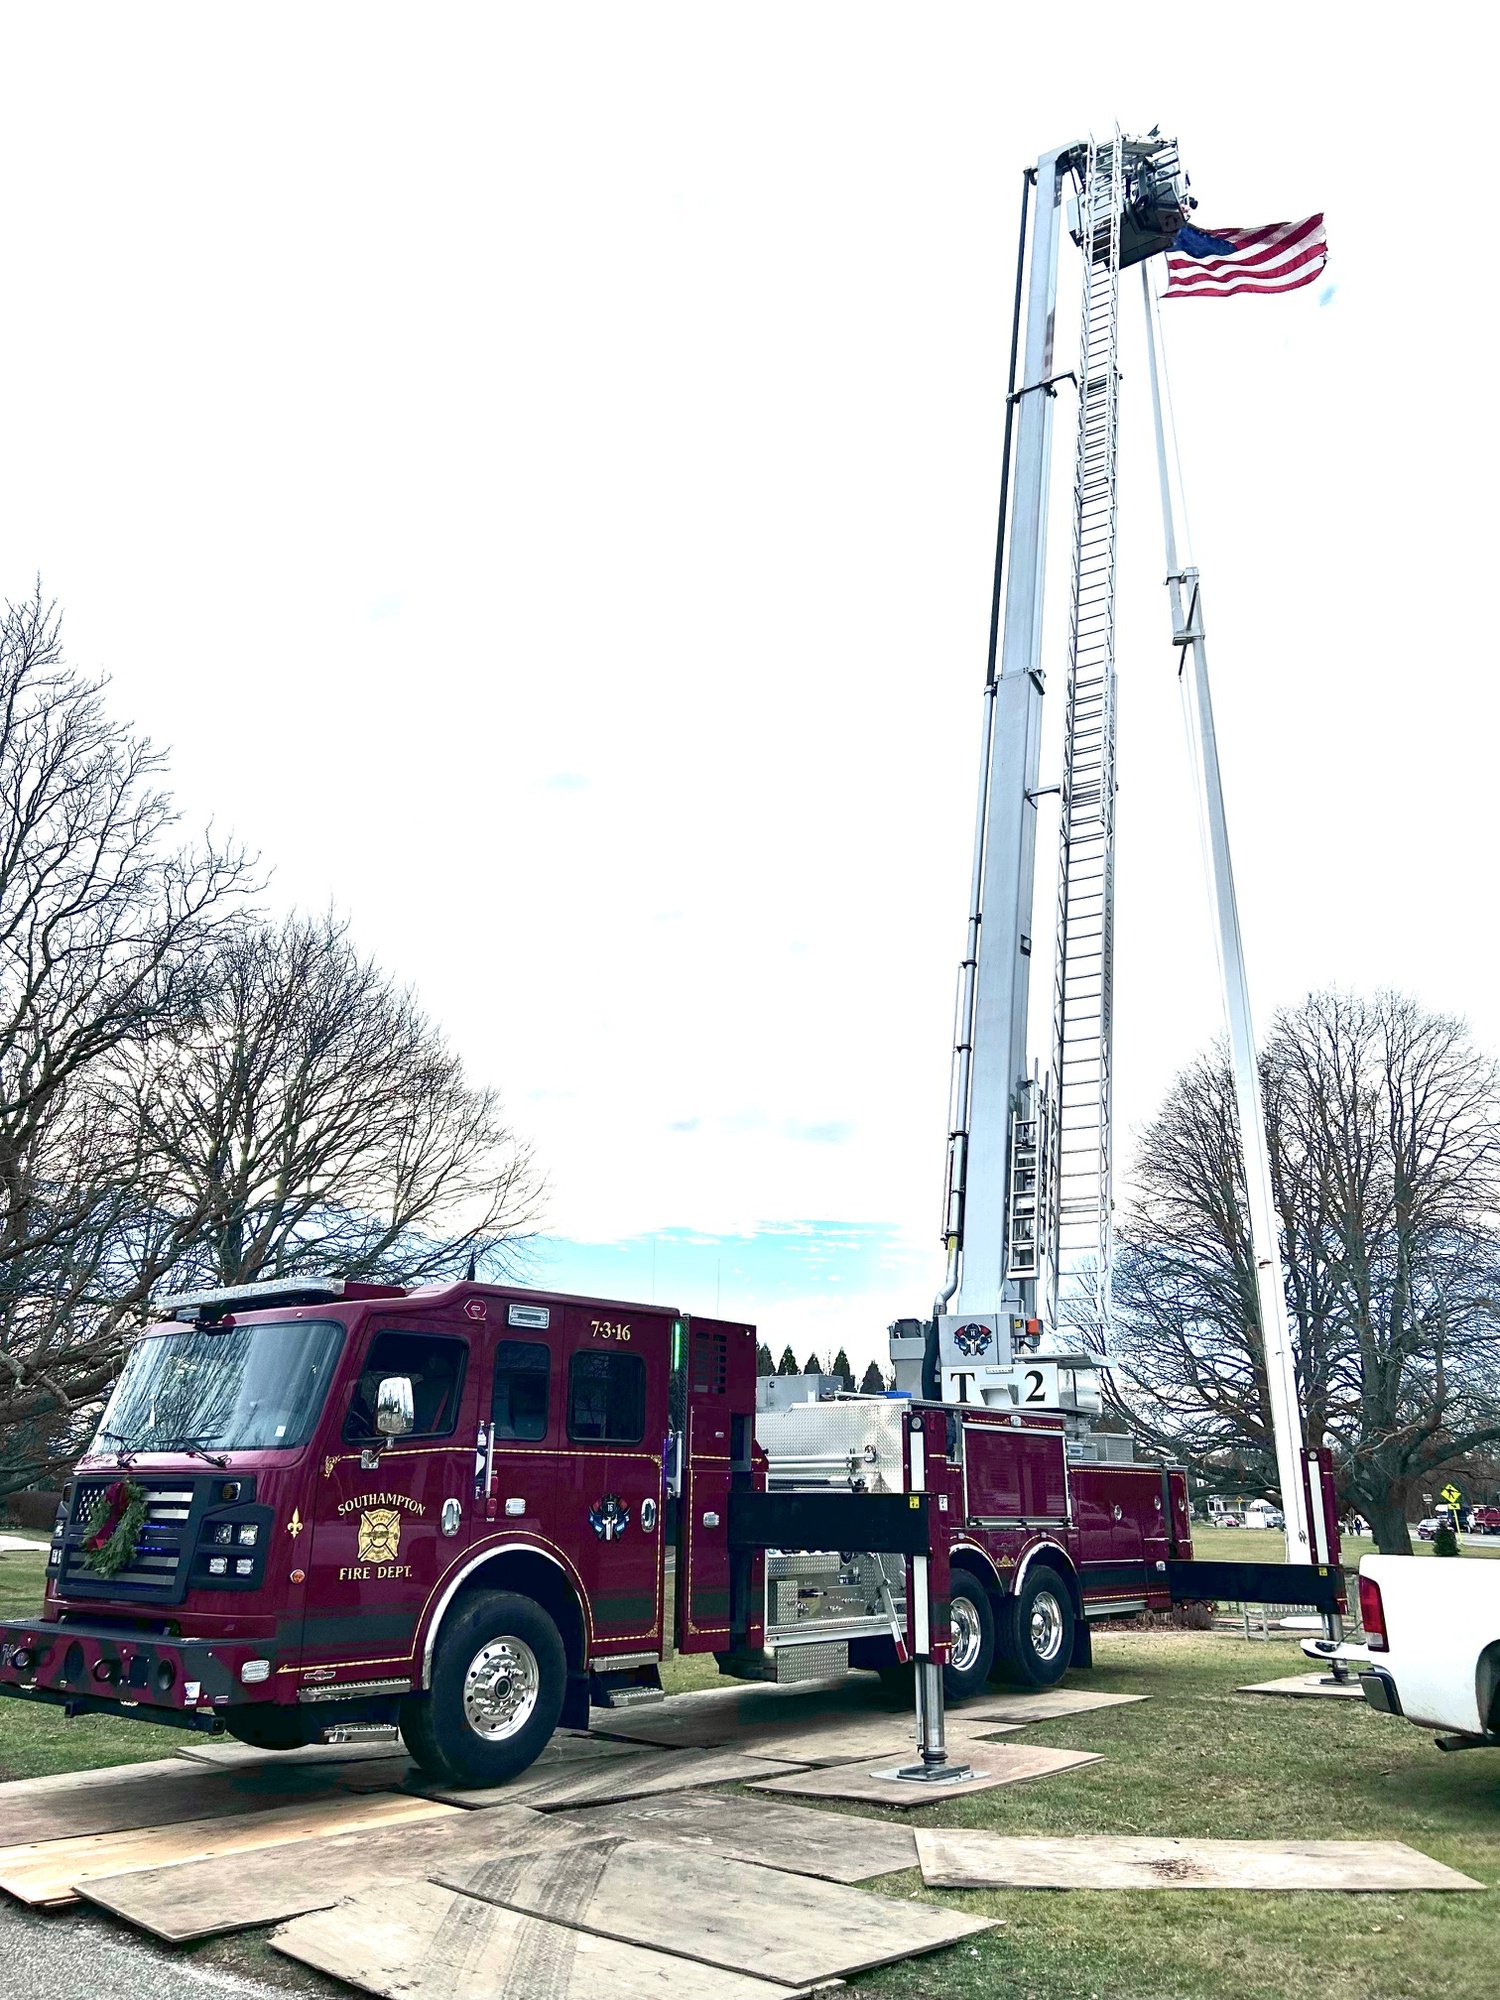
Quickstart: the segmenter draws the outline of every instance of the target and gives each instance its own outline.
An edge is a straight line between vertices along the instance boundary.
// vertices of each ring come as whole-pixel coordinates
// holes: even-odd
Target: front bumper
[[[0,1694],[68,1706],[75,1712],[136,1712],[140,1719],[210,1729],[217,1726],[215,1718],[232,1703],[274,1700],[274,1649],[262,1642],[174,1637],[82,1622],[43,1621],[0,1623]],[[250,1661],[266,1662],[253,1685],[244,1685],[241,1672]]]

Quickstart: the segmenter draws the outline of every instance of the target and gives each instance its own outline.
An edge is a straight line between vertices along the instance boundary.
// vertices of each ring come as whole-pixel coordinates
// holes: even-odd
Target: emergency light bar
[[[252,1311],[279,1305],[312,1305],[357,1298],[404,1295],[403,1288],[355,1284],[340,1278],[287,1277],[175,1295],[160,1302],[163,1315],[174,1319],[211,1321],[236,1311]]]

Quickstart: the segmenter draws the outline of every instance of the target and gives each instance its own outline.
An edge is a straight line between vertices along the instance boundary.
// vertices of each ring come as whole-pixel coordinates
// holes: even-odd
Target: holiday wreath
[[[142,1488],[131,1480],[118,1480],[106,1487],[89,1514],[82,1558],[83,1566],[97,1575],[111,1577],[130,1564],[136,1556],[140,1533],[146,1518],[146,1501]]]

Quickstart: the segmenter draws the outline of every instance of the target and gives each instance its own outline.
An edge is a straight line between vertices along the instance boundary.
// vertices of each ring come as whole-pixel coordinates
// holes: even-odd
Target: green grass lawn
[[[1285,1556],[1284,1536],[1278,1531],[1211,1528],[1195,1522],[1193,1529],[1194,1554],[1202,1560],[1257,1562],[1284,1562]],[[1500,1557],[1500,1536],[1487,1537],[1466,1535],[1461,1538],[1463,1557]],[[1345,1568],[1354,1570],[1363,1555],[1376,1553],[1374,1541],[1366,1537],[1344,1537],[1340,1548]],[[1430,1558],[1433,1552],[1432,1543],[1420,1541],[1412,1534],[1413,1555]]]
[[[1297,1701],[1235,1694],[1235,1685],[1297,1672],[1302,1656],[1285,1641],[1247,1643],[1200,1633],[1097,1633],[1095,1672],[1069,1683],[1151,1695],[1149,1702],[1031,1727],[1023,1740],[1101,1752],[1106,1761],[1074,1774],[956,1800],[922,1811],[920,1824],[984,1827],[1013,1834],[1134,1833],[1184,1837],[1400,1839],[1494,1888],[1500,1884],[1500,1751],[1443,1756],[1424,1732],[1351,1701]],[[1187,1892],[928,1892],[915,1872],[871,1885],[1004,1919],[1005,1929],[955,1950],[864,1977],[857,1989],[894,2000],[978,2000],[980,1995],[1059,2000],[1395,2000],[1395,1995],[1492,2000],[1500,1979],[1500,1905],[1491,1894],[1360,1895]]]
[[[1073,1774],[948,1801],[915,1815],[917,1824],[986,1827],[1017,1834],[1136,1833],[1183,1837],[1399,1839],[1487,1884],[1490,1894],[1402,1895],[926,1891],[916,1871],[870,1885],[896,1897],[917,1896],[1002,1919],[1005,1927],[959,1948],[852,1980],[851,1990],[888,2000],[1428,2000],[1494,2000],[1500,1969],[1500,1751],[1443,1756],[1426,1733],[1357,1704],[1238,1696],[1236,1685],[1300,1671],[1303,1658],[1287,1641],[1252,1642],[1195,1632],[1095,1632],[1096,1670],[1068,1684],[1150,1695],[1149,1702],[1029,1727],[1022,1740],[1101,1752],[1104,1762]],[[181,1744],[177,1732],[96,1717],[66,1723],[56,1710],[0,1702],[0,1766],[13,1776],[166,1755]],[[0,1554],[0,1610],[28,1612],[40,1602],[41,1556]],[[263,1974],[272,1955],[255,1936],[199,1948],[191,1957]],[[663,1675],[673,1690],[717,1682],[712,1659],[672,1660]],[[1271,1560],[1277,1536],[1213,1530],[1214,1542],[1263,1544]]]
[[[184,1745],[183,1731],[100,1716],[66,1719],[57,1707],[0,1697],[0,1780],[170,1756]],[[45,1546],[34,1554],[12,1551],[0,1552],[0,1617],[26,1616],[40,1612],[45,1576]]]
[[[1236,1686],[1298,1673],[1307,1665],[1293,1641],[1246,1641],[1189,1632],[1111,1632],[1095,1629],[1095,1670],[1068,1676],[1068,1685],[1147,1694],[1148,1702],[1030,1727],[1020,1740],[1102,1753],[1103,1762],[1076,1773],[951,1801],[911,1816],[913,1824],[981,1827],[1018,1835],[1134,1833],[1180,1838],[1399,1839],[1495,1889],[1500,1886],[1500,1750],[1443,1756],[1428,1734],[1352,1701],[1320,1702],[1237,1695]],[[926,1891],[916,1871],[868,1886],[1000,1918],[1005,1927],[968,1945],[852,1980],[850,1990],[887,2000],[1396,2000],[1493,2000],[1500,1985],[1500,1905],[1492,1893],[1401,1895]],[[1194,1549],[1213,1560],[1282,1561],[1282,1537],[1263,1531],[1199,1529]],[[668,1663],[662,1677],[672,1692],[714,1683],[714,1663],[693,1656]],[[1370,1544],[1344,1544],[1351,1568]],[[847,1811],[904,1819],[862,1804]]]

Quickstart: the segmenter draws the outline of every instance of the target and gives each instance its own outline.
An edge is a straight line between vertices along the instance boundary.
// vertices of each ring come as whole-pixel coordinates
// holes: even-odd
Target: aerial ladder
[[[1020,1378],[1042,1382],[1044,1400],[1081,1413],[1099,1406],[1094,1370],[1109,1365],[1113,1190],[1112,1121],[1120,275],[1141,265],[1173,630],[1214,911],[1244,1153],[1268,1389],[1290,1562],[1327,1562],[1319,1465],[1304,1449],[1207,672],[1200,577],[1178,557],[1156,307],[1148,263],[1170,246],[1193,206],[1175,142],[1157,134],[1109,135],[1047,151],[1024,177],[968,924],[957,989],[944,1218],[946,1274],[929,1322],[897,1322],[892,1353],[925,1395],[955,1402],[1014,1403]],[[1061,782],[1043,788],[1039,766],[1046,673],[1042,643],[1053,418],[1065,384],[1077,395],[1065,721]],[[1049,1064],[1032,1058],[1028,1036],[1038,818],[1042,799],[1060,797]],[[1055,359],[1059,248],[1065,227],[1083,255],[1076,367],[1059,375]]]

